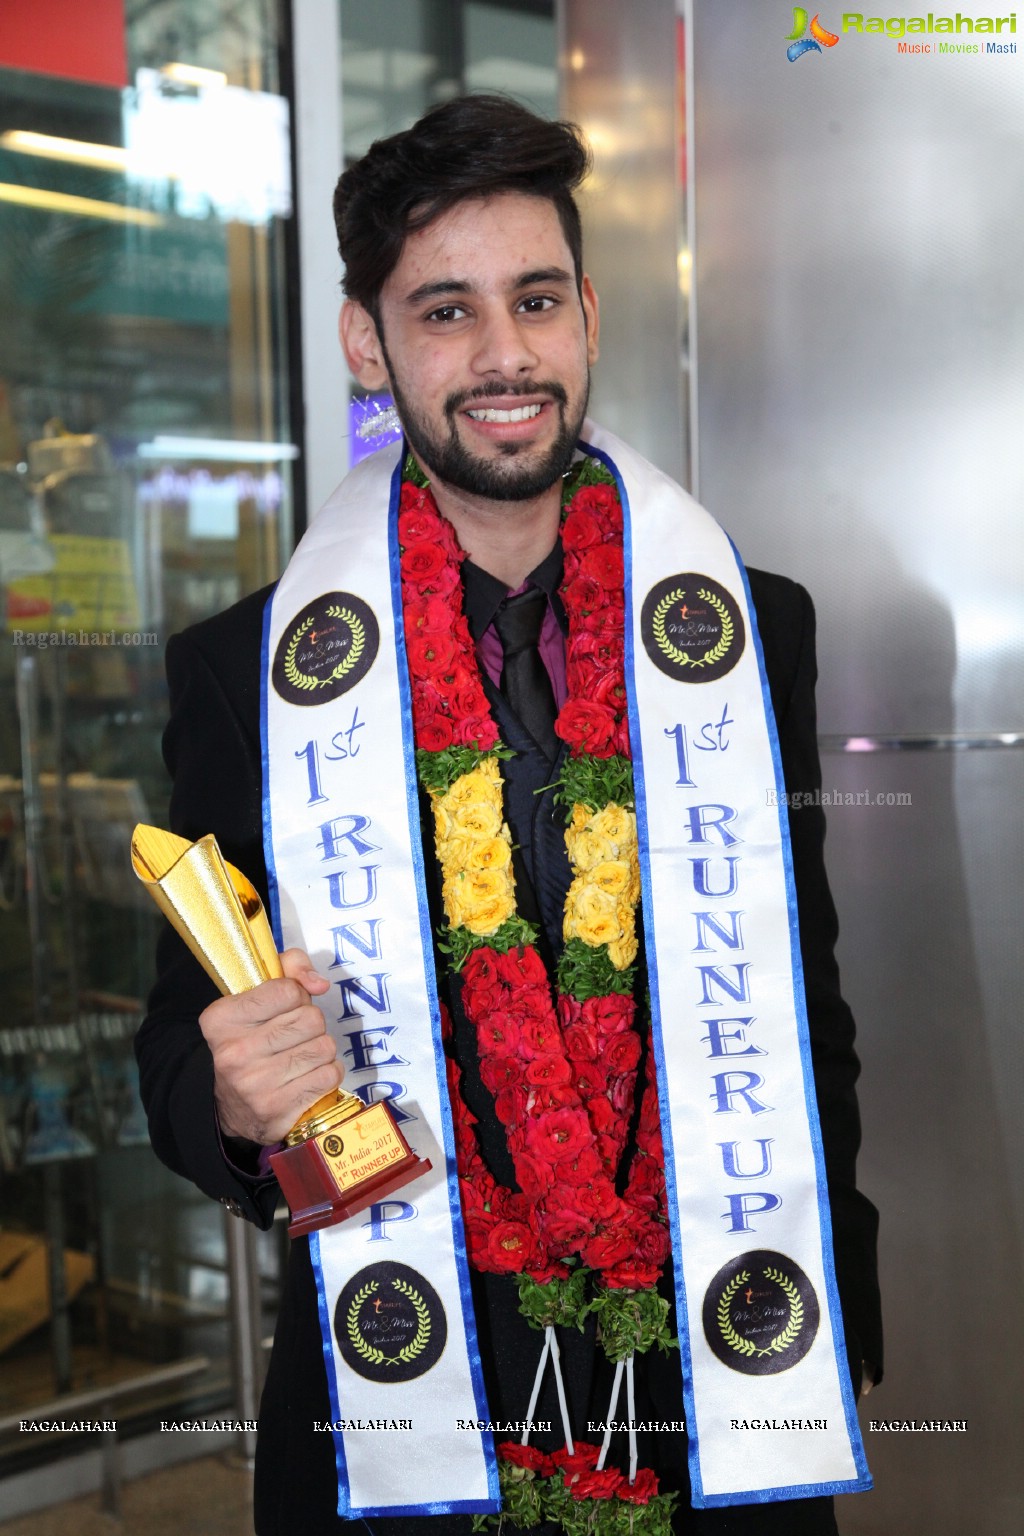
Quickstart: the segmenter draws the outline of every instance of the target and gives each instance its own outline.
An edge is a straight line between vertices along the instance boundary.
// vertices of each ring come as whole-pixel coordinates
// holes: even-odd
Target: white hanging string
[[[575,1455],[575,1450],[572,1438],[566,1397],[560,1364],[560,1352],[555,1333],[554,1327],[549,1325],[546,1330],[549,1337],[552,1361],[554,1365],[559,1404],[566,1447],[570,1456]]]
[[[520,1443],[524,1446],[528,1444],[531,1429],[545,1369],[551,1344],[550,1329],[546,1329],[544,1343],[534,1380],[532,1392],[526,1415],[526,1428],[523,1430]]]
[[[612,1435],[612,1422],[615,1417],[620,1390],[624,1366],[624,1360],[619,1360],[616,1366],[609,1406],[606,1417],[607,1423],[598,1460],[596,1466],[596,1470],[603,1471]]]
[[[629,1428],[629,1483],[632,1487],[635,1482],[638,1464],[638,1452],[635,1425],[634,1362],[634,1354],[631,1353],[626,1361],[627,1401],[627,1408]]]

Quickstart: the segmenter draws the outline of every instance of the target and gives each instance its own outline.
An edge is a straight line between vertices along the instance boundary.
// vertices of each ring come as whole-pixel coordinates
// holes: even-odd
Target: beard
[[[435,479],[467,494],[498,501],[526,501],[541,495],[560,479],[570,467],[589,399],[589,371],[578,408],[570,414],[567,392],[560,383],[535,381],[518,386],[498,381],[448,396],[443,405],[447,433],[443,434],[414,408],[399,384],[385,347],[384,354],[396,408],[410,446]],[[551,445],[539,453],[528,444],[510,443],[497,445],[499,457],[487,458],[475,455],[463,444],[457,429],[457,413],[467,405],[492,399],[536,396],[539,392],[551,398],[558,413],[558,431]]]

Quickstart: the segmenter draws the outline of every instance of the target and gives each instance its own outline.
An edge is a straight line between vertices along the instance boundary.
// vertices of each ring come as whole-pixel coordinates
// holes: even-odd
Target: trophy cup
[[[194,842],[140,823],[134,830],[131,846],[133,869],[156,903],[224,995],[235,995],[284,974],[270,926],[258,893],[242,873],[224,860],[212,833]],[[288,1236],[293,1238],[340,1222],[428,1171],[432,1164],[414,1154],[383,1101],[369,1106],[340,1088],[314,1102],[287,1134],[284,1147],[269,1158],[292,1213]]]

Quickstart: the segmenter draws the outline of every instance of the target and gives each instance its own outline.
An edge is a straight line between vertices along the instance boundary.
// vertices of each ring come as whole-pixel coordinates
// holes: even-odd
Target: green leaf
[[[458,778],[476,769],[485,758],[494,757],[501,759],[513,756],[511,750],[499,744],[485,750],[469,746],[456,746],[436,752],[417,749],[415,754],[418,779],[426,790],[444,794]]]
[[[596,813],[611,802],[631,810],[634,805],[633,771],[631,760],[618,754],[603,759],[585,754],[566,758],[558,785],[555,801],[568,807],[567,821],[571,821],[573,804],[580,803]]]
[[[626,995],[632,993],[636,967],[632,965],[622,970],[616,969],[609,956],[607,946],[591,947],[578,938],[572,938],[566,944],[557,965],[557,984],[560,992],[582,1001],[595,996],[603,996],[613,993]]]
[[[451,967],[456,972],[460,972],[472,951],[482,948],[489,948],[503,954],[515,948],[522,948],[534,945],[537,939],[537,928],[518,916],[513,916],[505,921],[495,932],[489,935],[475,935],[465,927],[454,928],[446,924],[439,927],[437,931],[439,949],[450,958]]]
[[[550,1325],[573,1326],[582,1331],[591,1304],[587,1297],[587,1284],[591,1271],[582,1266],[574,1269],[564,1278],[556,1278],[542,1284],[524,1273],[515,1277],[519,1292],[519,1311],[533,1328],[542,1329]]]
[[[607,1357],[614,1362],[626,1359],[631,1353],[644,1353],[656,1346],[665,1354],[672,1348],[678,1348],[678,1340],[673,1337],[669,1324],[670,1304],[653,1289],[640,1291],[627,1289],[603,1288],[598,1290],[588,1310],[598,1317],[598,1339]]]

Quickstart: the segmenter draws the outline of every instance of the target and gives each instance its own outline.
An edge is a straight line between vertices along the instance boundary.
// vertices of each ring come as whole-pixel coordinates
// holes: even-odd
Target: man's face
[[[467,201],[407,238],[400,260],[381,292],[379,335],[392,392],[411,446],[431,476],[471,495],[502,501],[536,498],[557,481],[569,465],[586,410],[590,365],[597,357],[597,305],[588,278],[577,292],[572,260],[554,204],[538,197],[509,193]]]

